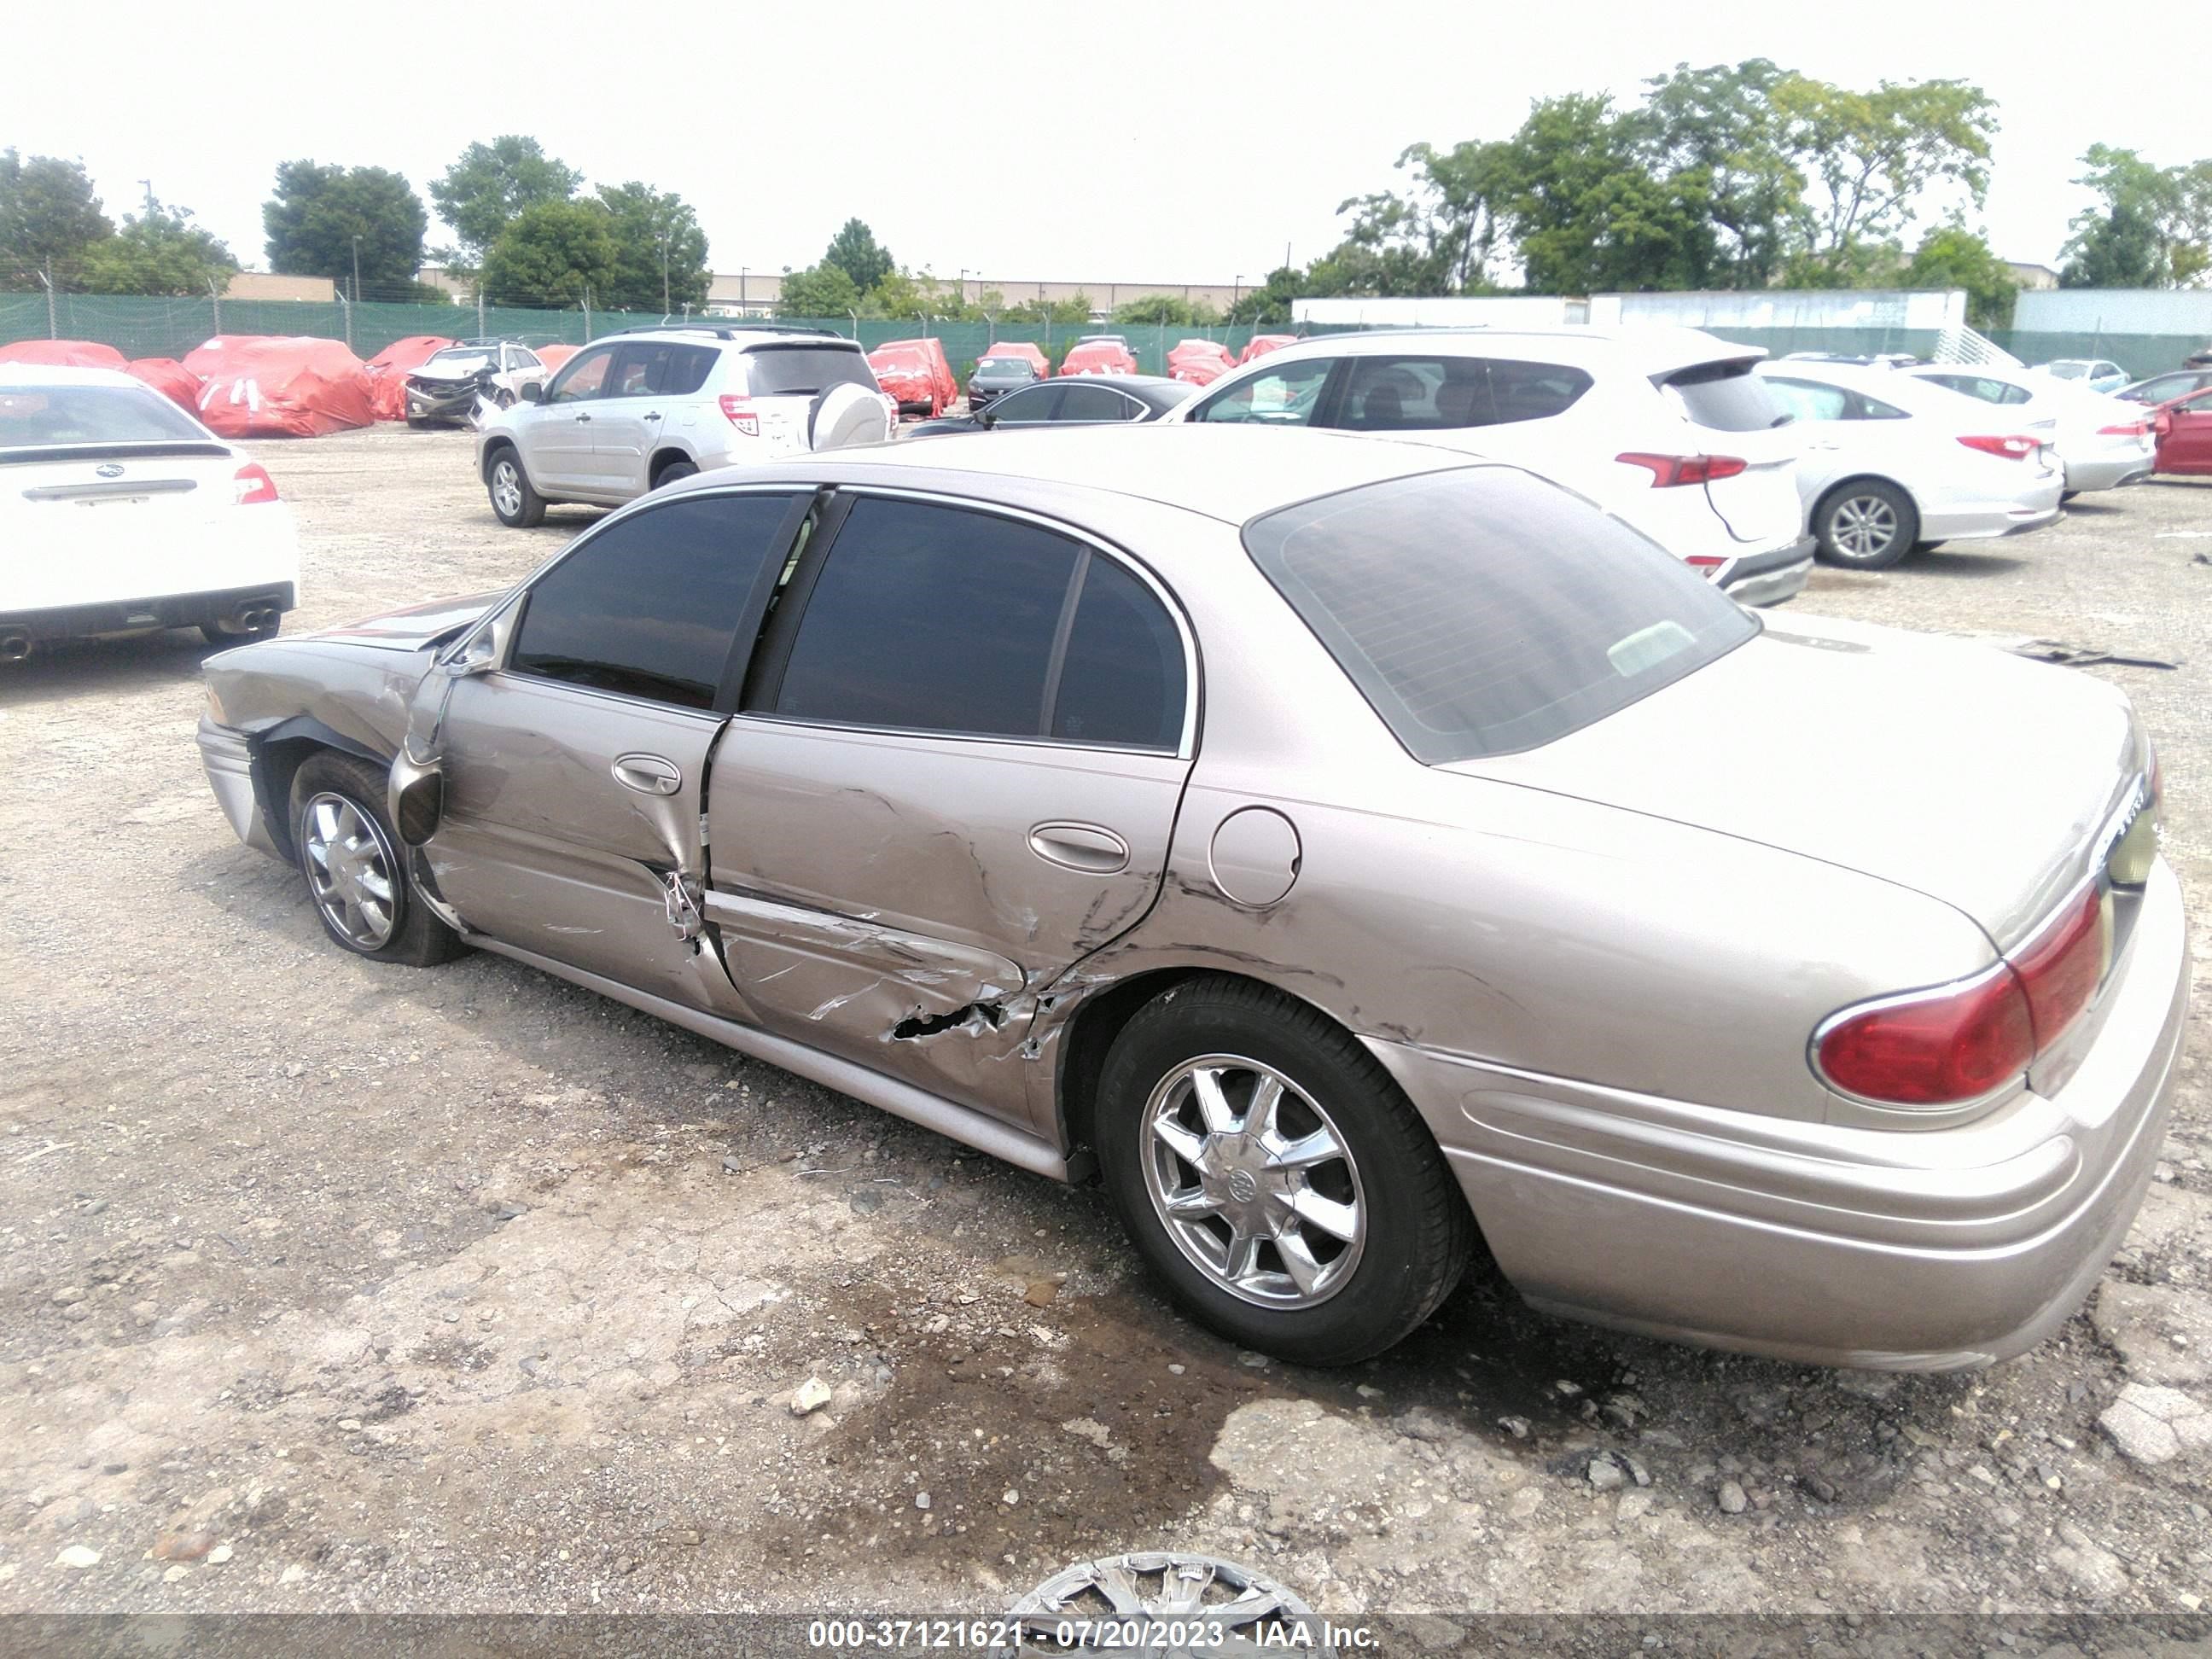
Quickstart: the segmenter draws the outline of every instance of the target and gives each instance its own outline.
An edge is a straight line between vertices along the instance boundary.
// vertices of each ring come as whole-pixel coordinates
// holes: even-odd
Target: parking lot
[[[1164,1545],[1248,1560],[1331,1612],[2191,1610],[2212,1596],[2211,1451],[2157,1461],[2154,1434],[2119,1444],[2099,1419],[2130,1384],[2212,1398],[2212,1096],[2203,965],[2175,1115],[2150,1198],[2093,1308],[2027,1358],[1987,1372],[1927,1376],[1822,1371],[1626,1339],[1534,1315],[1480,1271],[1433,1323],[1395,1352],[1346,1373],[1310,1372],[1229,1348],[1178,1317],[1137,1269],[1100,1193],[1059,1188],[508,961],[483,954],[428,973],[368,965],[327,945],[294,873],[238,844],[209,794],[191,734],[201,708],[198,636],[179,634],[47,656],[0,673],[0,918],[10,951],[0,1004],[0,1610],[995,1609],[1069,1562]],[[2077,502],[2047,532],[1922,556],[1881,575],[1820,570],[1793,608],[1950,633],[2038,638],[2173,665],[2069,666],[2125,687],[2160,744],[2168,854],[2190,893],[2200,965],[2212,945],[2212,482],[2162,481]],[[469,435],[386,426],[319,441],[251,446],[301,518],[305,574],[292,633],[437,596],[507,586],[597,515],[567,507],[529,533],[500,527],[471,471]],[[834,1395],[804,1417],[789,1402],[811,1376]]]

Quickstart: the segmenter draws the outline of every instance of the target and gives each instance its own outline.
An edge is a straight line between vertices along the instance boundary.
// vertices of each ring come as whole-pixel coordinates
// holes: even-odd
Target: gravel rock
[[[2122,1280],[2107,1280],[2094,1302],[2092,1316],[2099,1335],[2120,1353],[2130,1379],[2153,1384],[2193,1384],[2212,1381],[2212,1297],[2167,1285],[2146,1285]]]
[[[1716,1501],[1718,1508],[1724,1513],[1732,1515],[1743,1514],[1749,1506],[1749,1499],[1743,1486],[1735,1480],[1730,1480],[1723,1482],[1718,1490]]]
[[[2132,1461],[2147,1465],[2162,1464],[2184,1454],[2212,1444],[2212,1413],[2179,1389],[2130,1382],[2098,1420],[2121,1451]]]
[[[829,1385],[817,1376],[809,1376],[793,1393],[790,1404],[793,1415],[805,1416],[830,1404],[834,1395]]]
[[[917,1510],[927,1511],[933,1508],[933,1498],[931,1493],[927,1491],[916,1492],[914,1500],[914,1505]]]
[[[1592,1460],[1587,1466],[1587,1479],[1591,1486],[1600,1491],[1619,1490],[1628,1483],[1628,1474],[1620,1466],[1608,1455]]]
[[[70,1545],[60,1550],[55,1558],[56,1565],[81,1570],[88,1569],[99,1564],[102,1558],[100,1552],[82,1545]]]

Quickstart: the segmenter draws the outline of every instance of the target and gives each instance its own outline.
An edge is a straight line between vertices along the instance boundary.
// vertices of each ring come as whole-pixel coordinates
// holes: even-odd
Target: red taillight
[[[758,415],[749,397],[732,394],[722,394],[718,400],[722,413],[738,431],[746,434],[757,436],[760,429]]]
[[[234,474],[233,483],[234,504],[244,505],[277,501],[279,498],[277,489],[270,475],[259,464],[249,463],[240,467]]]
[[[1904,1105],[1934,1106],[1970,1100],[1991,1091],[2026,1070],[2036,1050],[2028,999],[2014,969],[2002,963],[1991,971],[1960,985],[1889,1000],[1837,1018],[1817,1037],[1819,1072],[1832,1085],[1859,1097]]]
[[[2019,1075],[2059,1040],[2093,1001],[2109,961],[2109,927],[2102,890],[2094,883],[2008,959],[1971,981],[1877,1001],[1834,1016],[1815,1034],[1816,1069],[1833,1086],[1863,1098],[1908,1106],[1938,1106],[1976,1099]]]
[[[1685,563],[1710,579],[1716,578],[1722,568],[1732,562],[1724,556],[1690,555],[1685,557]]]
[[[1747,470],[1747,462],[1741,458],[1721,455],[1697,455],[1681,456],[1630,451],[1616,455],[1616,462],[1647,469],[1653,476],[1653,488],[1701,484],[1741,474]]]
[[[2027,996],[2039,1053],[2051,1047],[2092,1001],[2106,966],[2106,929],[2103,896],[2093,884],[2078,901],[2054,920],[2010,958]]]
[[[2024,459],[2038,453],[2042,447],[2042,441],[2033,436],[2023,434],[1993,435],[1990,434],[1966,434],[1959,436],[1957,441],[1962,445],[1974,450],[2003,459]]]
[[[2099,429],[2099,435],[2142,438],[2148,434],[2151,422],[2147,419],[2134,422],[2107,426]]]

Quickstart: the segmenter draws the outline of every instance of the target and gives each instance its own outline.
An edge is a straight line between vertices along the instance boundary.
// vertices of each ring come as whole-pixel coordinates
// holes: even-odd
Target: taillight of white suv
[[[760,432],[759,416],[750,397],[736,394],[722,394],[718,399],[719,405],[725,416],[738,431],[748,436],[758,436]]]

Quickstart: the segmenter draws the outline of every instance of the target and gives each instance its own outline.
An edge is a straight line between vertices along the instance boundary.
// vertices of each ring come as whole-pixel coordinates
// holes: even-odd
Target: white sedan
[[[271,638],[296,600],[299,562],[295,525],[268,473],[239,448],[221,441],[172,401],[123,372],[0,364],[0,661],[21,661],[42,644],[197,625],[212,645]]]
[[[2008,420],[2026,420],[2029,429],[2051,433],[2063,469],[2065,496],[2130,485],[2151,476],[2156,447],[2152,417],[2148,410],[2087,387],[2024,371],[2014,373],[1978,366],[1931,363],[1903,370],[1905,374],[2003,410]]]
[[[2058,518],[2064,479],[2050,428],[2037,429],[2008,409],[1979,403],[1895,370],[1790,360],[1760,365],[1757,372],[1796,421],[1805,446],[1796,470],[1800,495],[1821,558],[1862,570],[1887,568],[1911,551],[1948,541],[1994,538],[2041,529]]]

